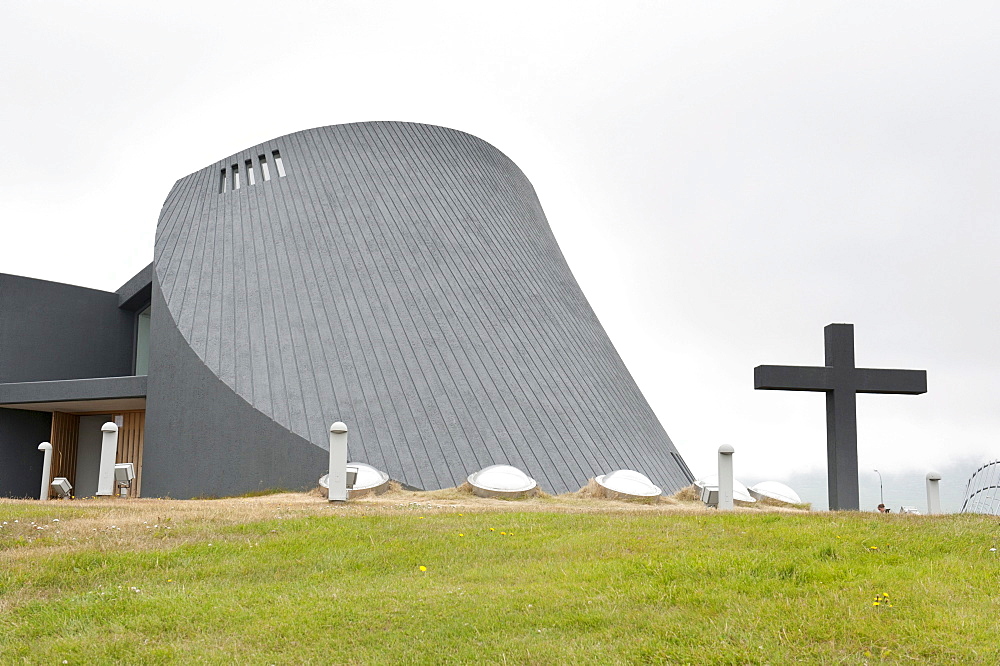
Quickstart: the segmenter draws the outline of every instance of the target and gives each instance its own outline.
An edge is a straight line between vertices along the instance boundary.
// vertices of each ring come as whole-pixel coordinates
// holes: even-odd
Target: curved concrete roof
[[[575,490],[606,469],[641,468],[669,493],[690,483],[690,475],[614,349],[567,266],[532,187],[518,167],[490,144],[460,131],[413,123],[371,122],[300,131],[250,148],[177,181],[164,206],[157,228],[148,433],[174,441],[210,429],[219,464],[228,459],[223,450],[277,467],[320,466],[280,478],[289,484],[314,482],[323,470],[329,423],[339,419],[350,425],[349,457],[371,464],[412,487],[435,488],[459,485],[469,473],[500,462],[523,469],[551,492]],[[221,431],[228,422],[212,402],[240,403],[239,435]],[[249,465],[234,473],[232,485],[265,484]],[[179,464],[147,449],[146,468]],[[180,497],[194,487],[156,488]],[[198,391],[185,386],[185,375],[200,377]],[[276,173],[273,151],[279,151],[285,176]],[[241,188],[233,190],[233,165],[239,166]],[[265,441],[253,433],[257,424],[271,433]],[[267,160],[270,180],[263,180],[260,156]],[[248,182],[247,163],[254,169],[254,185]]]

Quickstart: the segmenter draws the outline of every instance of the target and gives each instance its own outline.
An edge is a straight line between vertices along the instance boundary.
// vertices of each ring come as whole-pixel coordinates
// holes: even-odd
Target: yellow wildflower
[[[418,567],[421,572],[425,572],[427,571],[427,567],[422,565]]]

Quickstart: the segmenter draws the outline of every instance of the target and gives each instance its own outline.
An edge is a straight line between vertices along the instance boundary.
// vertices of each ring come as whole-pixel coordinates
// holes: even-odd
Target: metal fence
[[[974,513],[1000,515],[1000,460],[992,460],[979,468],[973,473],[967,484],[965,498],[960,513]]]

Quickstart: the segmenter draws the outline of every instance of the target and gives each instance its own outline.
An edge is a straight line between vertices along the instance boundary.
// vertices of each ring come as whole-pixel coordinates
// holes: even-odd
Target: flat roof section
[[[133,311],[142,307],[151,301],[152,286],[153,264],[150,263],[117,290],[120,308]]]
[[[101,378],[0,384],[0,408],[19,409],[37,411],[85,412],[104,411],[129,411],[146,409],[147,376],[126,376]]]

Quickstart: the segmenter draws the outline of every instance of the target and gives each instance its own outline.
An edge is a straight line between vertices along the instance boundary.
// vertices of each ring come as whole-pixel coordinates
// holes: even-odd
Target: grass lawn
[[[510,503],[425,493],[398,493],[336,507],[315,496],[296,494],[225,500],[95,500],[67,502],[0,501],[0,663],[84,664],[103,663],[492,663],[496,664],[625,663],[1000,663],[997,630],[1000,602],[1000,521],[991,516],[920,516],[749,510],[721,513],[690,505],[647,506],[554,498]]]

